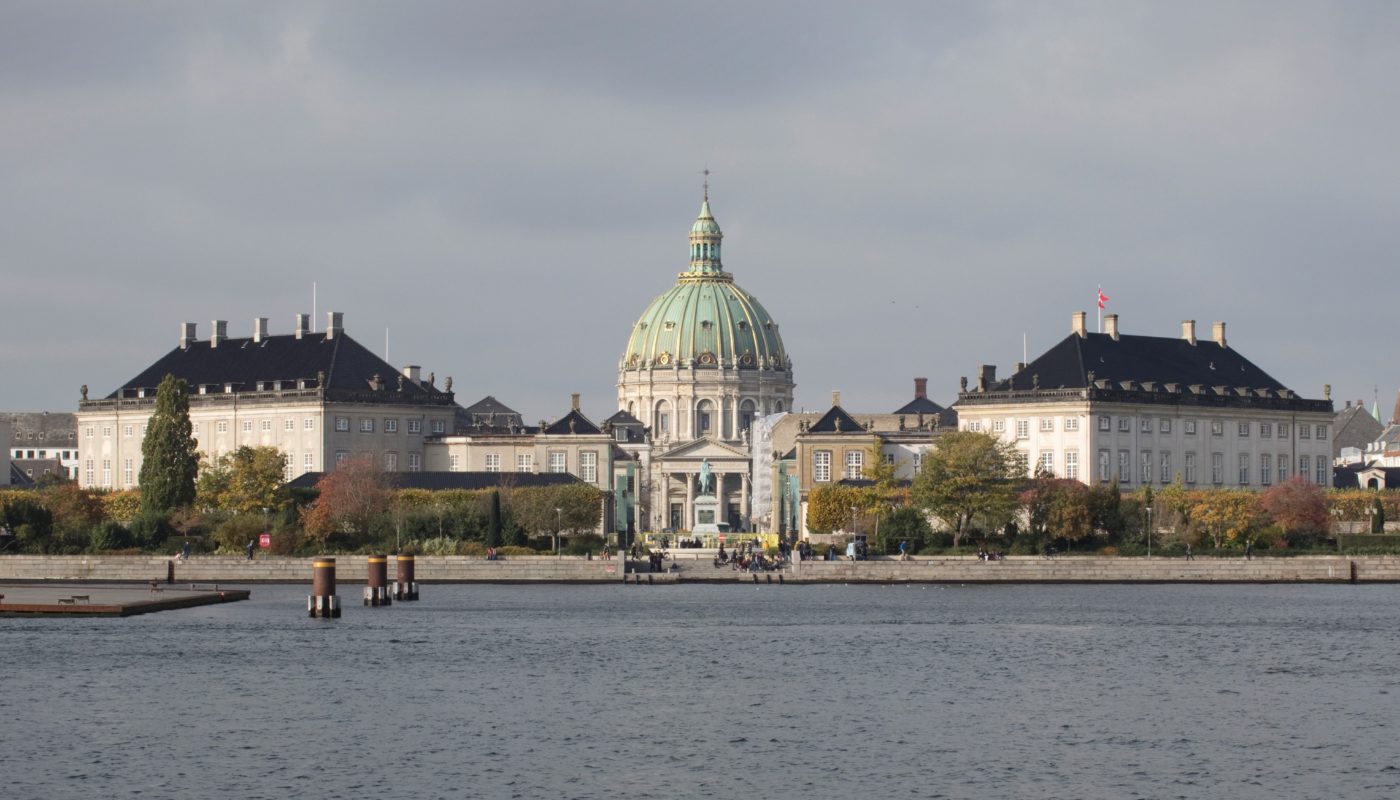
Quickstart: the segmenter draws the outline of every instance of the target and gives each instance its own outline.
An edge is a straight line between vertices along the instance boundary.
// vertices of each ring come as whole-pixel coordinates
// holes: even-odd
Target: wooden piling
[[[312,595],[308,596],[308,613],[311,618],[340,618],[341,610],[336,590],[336,564],[334,558],[318,558],[313,561],[313,588]]]
[[[396,555],[396,580],[394,584],[394,599],[402,601],[415,601],[419,599],[419,591],[415,579],[415,559],[413,555]]]
[[[390,605],[392,601],[387,579],[387,555],[370,555],[367,560],[367,584],[364,590],[364,606],[385,606]]]

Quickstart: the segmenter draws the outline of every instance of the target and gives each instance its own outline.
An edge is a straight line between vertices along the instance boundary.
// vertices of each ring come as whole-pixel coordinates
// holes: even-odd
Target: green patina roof
[[[692,364],[698,367],[727,367],[786,370],[788,360],[775,322],[761,304],[734,283],[731,275],[723,271],[720,255],[721,232],[705,200],[690,233],[691,253],[690,270],[679,275],[677,285],[651,302],[634,327],[623,360],[625,370]]]

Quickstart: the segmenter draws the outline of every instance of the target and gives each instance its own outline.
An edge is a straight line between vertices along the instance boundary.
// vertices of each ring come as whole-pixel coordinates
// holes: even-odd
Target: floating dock
[[[81,584],[45,584],[28,585],[0,584],[0,616],[70,616],[123,617],[249,599],[249,590],[222,588],[216,585],[188,585],[124,586]]]

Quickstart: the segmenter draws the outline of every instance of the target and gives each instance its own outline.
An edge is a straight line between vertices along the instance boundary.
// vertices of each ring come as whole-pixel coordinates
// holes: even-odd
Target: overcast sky
[[[1400,377],[1393,340],[1400,208],[1400,3],[774,3],[745,2],[83,3],[44,1],[0,5],[0,375],[0,410],[75,410],[81,383],[104,396],[176,345],[179,322],[228,319],[231,336],[247,336],[257,315],[285,334],[299,312],[339,310],[351,336],[382,354],[387,327],[391,361],[452,377],[463,405],[489,393],[533,419],[563,415],[575,390],[595,420],[613,413],[618,362],[637,316],[688,265],[687,233],[699,207],[702,168],[710,167],[712,208],[725,233],[725,266],[780,322],[803,407],[823,408],[836,388],[851,411],[889,411],[911,398],[913,376],[928,376],[934,400],[952,402],[960,378],[991,362],[1005,375],[1027,341],[1032,358],[1068,333],[1072,311],[1093,311],[1100,282],[1124,333],[1178,336],[1182,319],[1228,321],[1228,343],[1303,396],[1371,400],[1376,386],[1387,419]]]

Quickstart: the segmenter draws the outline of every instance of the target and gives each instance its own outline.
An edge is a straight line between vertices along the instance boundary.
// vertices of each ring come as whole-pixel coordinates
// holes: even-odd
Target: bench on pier
[[[58,605],[75,605],[77,601],[73,598],[69,597],[70,598],[60,598],[56,601]]]

